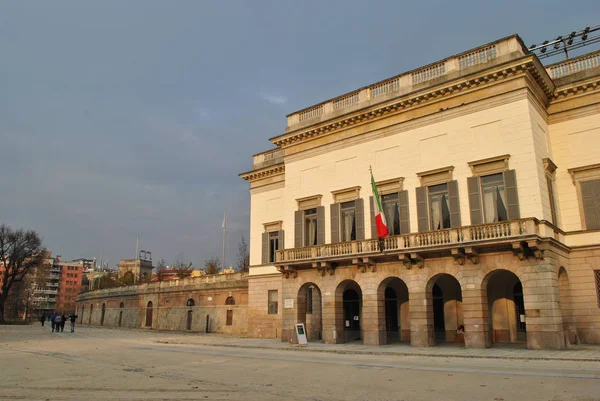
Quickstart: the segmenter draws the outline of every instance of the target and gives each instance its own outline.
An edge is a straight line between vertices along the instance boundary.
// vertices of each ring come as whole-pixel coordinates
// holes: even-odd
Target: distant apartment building
[[[60,276],[56,309],[60,312],[66,313],[75,312],[75,304],[77,296],[80,292],[83,274],[83,265],[79,262],[70,261],[72,262],[59,262],[60,272]]]
[[[250,183],[250,260],[248,314],[250,336],[293,339],[295,323],[304,323],[309,339],[337,343],[357,341],[374,346],[402,340],[417,346],[433,346],[442,342],[462,343],[471,348],[489,347],[498,343],[522,343],[533,349],[564,349],[571,343],[600,343],[600,80],[600,55],[598,51],[546,66],[514,35],[338,96],[288,115],[286,131],[270,140],[277,148],[254,156],[253,169],[240,175]],[[382,233],[381,220],[387,221],[387,237]]]

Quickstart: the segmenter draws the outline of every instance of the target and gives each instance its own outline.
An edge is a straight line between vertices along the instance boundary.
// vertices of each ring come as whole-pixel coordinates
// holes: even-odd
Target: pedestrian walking
[[[61,316],[61,332],[65,331],[64,330],[64,329],[66,322],[67,319],[63,312],[63,314]]]
[[[46,318],[44,314],[43,313],[40,319],[41,323],[41,325],[43,328]]]
[[[57,334],[60,330],[62,320],[62,316],[56,313],[54,321],[54,325],[55,329],[53,331],[57,332]]]
[[[57,315],[55,311],[53,311],[50,320],[51,320],[52,332],[56,331],[55,330],[56,324],[56,319]]]
[[[71,333],[73,333],[74,332],[75,324],[77,317],[78,316],[74,313],[72,313],[69,317],[70,322],[71,326]]]

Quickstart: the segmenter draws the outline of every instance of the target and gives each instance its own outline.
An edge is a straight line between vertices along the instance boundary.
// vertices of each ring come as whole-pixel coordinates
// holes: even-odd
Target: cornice
[[[554,93],[552,97],[552,100],[558,101],[588,92],[600,89],[600,76],[597,76],[587,80],[577,82],[569,85],[558,88]]]
[[[361,110],[357,113],[350,115],[315,126],[284,134],[270,140],[279,147],[285,147],[296,143],[332,133],[342,129],[379,119],[393,113],[399,113],[420,106],[437,101],[442,98],[487,85],[494,82],[521,74],[529,74],[536,82],[548,101],[552,96],[555,88],[553,83],[544,68],[535,56],[529,55],[489,70],[472,74],[468,76],[453,80],[447,84],[429,88],[424,91],[415,92],[371,108]]]
[[[279,163],[279,164],[267,167],[261,169],[240,174],[239,175],[241,178],[249,182],[256,181],[254,180],[260,179],[271,176],[285,173],[285,167],[284,163]]]

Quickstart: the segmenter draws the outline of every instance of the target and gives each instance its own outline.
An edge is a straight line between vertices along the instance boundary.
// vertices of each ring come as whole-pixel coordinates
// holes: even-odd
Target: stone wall
[[[150,328],[164,330],[187,330],[199,332],[212,332],[236,334],[246,334],[247,328],[248,279],[246,272],[229,274],[191,278],[88,292],[80,295],[77,302],[78,323],[101,326],[139,328]]]

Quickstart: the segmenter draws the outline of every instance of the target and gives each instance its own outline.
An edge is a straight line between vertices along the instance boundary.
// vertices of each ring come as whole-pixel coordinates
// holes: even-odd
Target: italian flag
[[[376,230],[377,228],[378,238],[384,238],[388,236],[389,232],[386,220],[384,215],[380,198],[375,181],[371,170],[371,179],[372,191],[376,208],[375,212]]]

